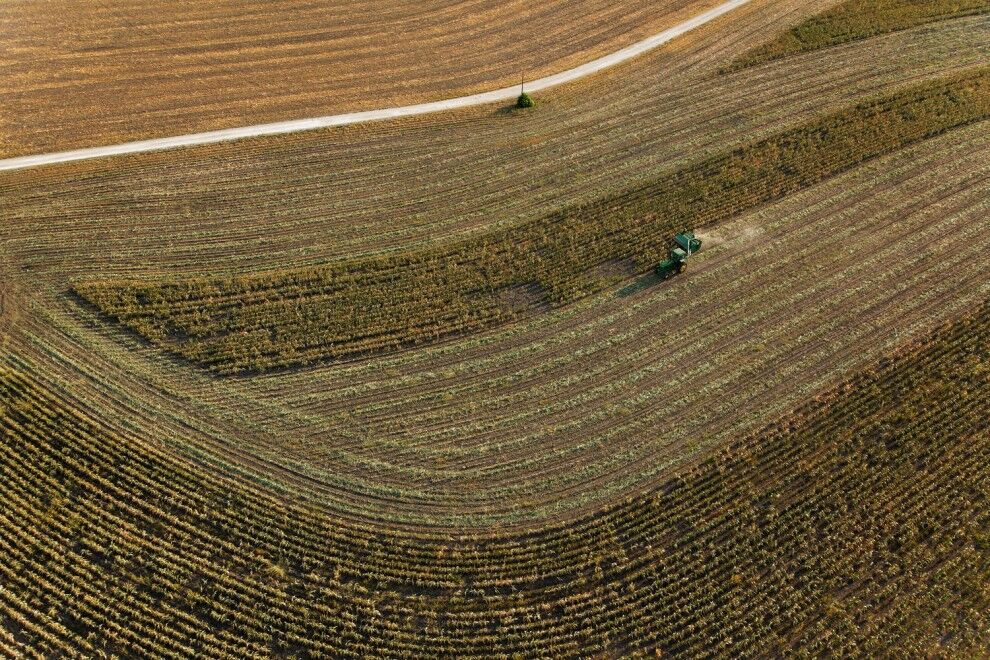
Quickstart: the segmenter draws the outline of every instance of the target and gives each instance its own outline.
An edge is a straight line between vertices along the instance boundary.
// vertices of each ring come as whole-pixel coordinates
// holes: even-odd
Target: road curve
[[[507,101],[515,98],[520,90],[516,85],[493,91],[414,105],[263,124],[170,137],[153,139],[68,151],[18,157],[0,160],[0,171],[23,169],[38,166],[121,155],[230,141],[252,137],[284,134],[358,123],[419,115]],[[751,1],[749,0],[728,0],[715,7],[662,32],[615,52],[571,69],[526,83],[527,91],[535,92],[573,81],[626,61],[658,47]]]

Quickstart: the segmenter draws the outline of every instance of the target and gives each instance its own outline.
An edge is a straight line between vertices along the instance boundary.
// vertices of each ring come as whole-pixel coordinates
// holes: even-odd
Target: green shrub
[[[534,100],[529,94],[525,93],[520,94],[518,98],[516,103],[516,107],[521,109],[530,108],[534,107],[536,105]]]

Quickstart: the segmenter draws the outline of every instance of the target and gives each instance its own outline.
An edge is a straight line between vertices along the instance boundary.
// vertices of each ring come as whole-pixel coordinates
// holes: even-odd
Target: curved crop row
[[[535,533],[453,538],[369,530],[270,497],[263,492],[175,460],[136,438],[109,433],[88,415],[55,398],[31,379],[5,368],[0,374],[0,518],[7,533],[0,540],[0,568],[6,588],[0,592],[0,630],[39,653],[200,654],[215,657],[304,653],[383,656],[626,653],[634,650],[741,655],[887,653],[922,654],[985,651],[990,573],[990,372],[990,304],[975,313],[855,378],[773,426],[665,482],[653,492],[575,523]]]
[[[807,396],[987,295],[990,280],[981,256],[990,250],[990,235],[981,230],[988,207],[989,140],[981,123],[912,146],[742,217],[717,231],[687,277],[627,294],[603,293],[556,312],[525,319],[498,330],[435,346],[346,365],[223,381],[179,361],[162,362],[161,353],[65,297],[37,302],[15,329],[14,346],[27,350],[25,370],[83,383],[75,390],[104,419],[120,428],[143,428],[182,451],[207,452],[245,466],[262,479],[286,480],[301,494],[318,499],[334,511],[398,525],[441,527],[503,523],[529,526],[599,508],[656,483],[672,467],[766,423]]]
[[[842,4],[810,18],[771,41],[745,53],[733,61],[727,70],[732,71],[794,55],[944,20],[990,12],[990,0],[846,0]]]
[[[88,281],[73,285],[76,293],[147,338],[220,373],[253,372],[397,349],[491,326],[542,305],[557,306],[601,289],[609,280],[600,269],[616,263],[639,273],[661,258],[668,236],[682,229],[713,225],[746,209],[786,195],[880,155],[955,127],[990,117],[990,70],[984,68],[949,80],[927,83],[863,104],[682,169],[637,189],[502,231],[433,250],[347,261],[324,268],[241,276],[228,279],[142,282]]]

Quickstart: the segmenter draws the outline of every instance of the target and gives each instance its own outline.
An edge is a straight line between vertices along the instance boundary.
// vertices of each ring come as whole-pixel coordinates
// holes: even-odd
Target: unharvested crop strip
[[[990,0],[848,0],[838,6],[808,19],[771,41],[755,48],[738,57],[726,70],[732,71],[798,54],[914,27],[938,21],[990,12]]]
[[[255,372],[394,350],[486,328],[545,306],[559,306],[606,287],[615,279],[600,275],[601,266],[623,262],[639,273],[660,258],[669,236],[677,230],[719,223],[747,209],[780,198],[878,156],[990,115],[990,70],[982,68],[957,76],[915,86],[856,106],[666,175],[633,190],[479,237],[432,249],[343,261],[324,267],[211,279],[149,281],[89,280],[75,283],[75,292],[146,338],[219,373]]]

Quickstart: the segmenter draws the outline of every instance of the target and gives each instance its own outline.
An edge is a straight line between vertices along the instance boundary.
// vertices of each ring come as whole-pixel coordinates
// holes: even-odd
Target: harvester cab
[[[692,232],[684,232],[677,234],[674,238],[674,242],[678,245],[670,250],[668,258],[658,264],[656,268],[656,272],[663,280],[673,275],[681,273],[685,269],[688,258],[694,253],[701,249],[702,241],[696,237]]]

